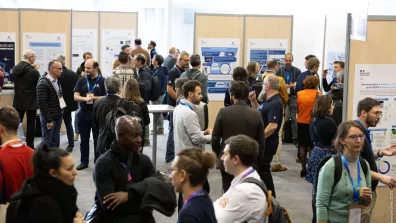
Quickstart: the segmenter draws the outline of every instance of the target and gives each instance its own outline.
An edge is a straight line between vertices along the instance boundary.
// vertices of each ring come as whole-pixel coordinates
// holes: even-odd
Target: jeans
[[[162,130],[164,129],[163,124],[164,124],[163,120],[163,116],[161,114],[159,117],[157,127],[156,125],[157,130]],[[158,105],[163,103],[162,102],[164,95],[161,95],[158,100],[154,101],[152,101],[153,106],[154,105]],[[153,129],[155,128],[154,126]]]
[[[162,104],[163,104],[167,105],[167,101],[169,100],[167,100],[168,96],[168,94],[166,91],[165,94],[163,96]],[[162,112],[163,116],[167,116],[169,114],[167,113],[163,113]]]
[[[80,158],[81,164],[89,164],[89,155],[90,149],[89,147],[90,135],[92,129],[94,144],[94,161],[95,163],[98,157],[99,157],[99,153],[96,149],[97,142],[98,136],[98,130],[94,128],[93,123],[93,116],[91,112],[88,113],[81,110],[78,114],[78,125],[79,127],[81,140],[80,144],[81,160]]]
[[[278,144],[266,144],[266,147],[264,152],[264,156],[259,156],[258,165],[258,173],[265,184],[267,188],[267,189],[272,191],[272,196],[276,197],[274,184],[270,169],[271,165],[270,165],[274,155],[275,154],[277,150]]]
[[[68,142],[68,146],[74,147],[74,132],[72,122],[72,116],[71,111],[64,111],[63,114],[63,118],[65,125],[67,133]]]
[[[174,160],[175,154],[174,142],[173,131],[173,115],[174,114],[170,113],[169,118],[169,131],[167,143],[165,158],[166,163],[172,162]]]
[[[45,120],[43,115],[40,115],[41,128],[42,134],[42,143],[47,145],[50,148],[59,148],[60,140],[60,131],[62,122],[62,118],[57,119],[59,120],[53,120],[54,124],[53,128],[49,129],[47,127],[47,123]]]
[[[36,116],[37,110],[18,110],[20,121],[22,124],[25,113],[26,113],[27,119],[27,123],[26,142],[27,146],[33,149],[34,149],[34,145],[35,129]]]

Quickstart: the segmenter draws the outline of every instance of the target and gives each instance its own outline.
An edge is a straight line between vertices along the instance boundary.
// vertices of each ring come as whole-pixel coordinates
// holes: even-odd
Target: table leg
[[[159,116],[162,113],[153,113],[154,120],[153,125],[153,138],[152,155],[152,161],[155,169],[156,167],[157,149],[157,127]]]

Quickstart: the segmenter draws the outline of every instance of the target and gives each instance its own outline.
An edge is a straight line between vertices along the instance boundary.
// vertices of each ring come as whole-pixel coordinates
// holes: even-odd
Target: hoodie
[[[29,63],[25,61],[21,61],[20,63],[16,65],[13,69],[14,81],[14,94],[13,107],[17,110],[25,111],[26,110],[37,110],[37,99],[36,86],[40,77],[39,72]]]
[[[154,76],[155,76],[159,79],[161,87],[161,95],[164,95],[166,91],[167,80],[169,69],[165,67],[161,66],[154,70]]]
[[[208,80],[207,76],[203,74],[200,70],[195,68],[191,68],[184,72],[180,77],[183,78],[187,77],[188,78],[192,80],[196,80],[200,82],[201,84],[201,88],[203,99],[201,100],[207,104],[208,102],[208,90],[207,88]]]

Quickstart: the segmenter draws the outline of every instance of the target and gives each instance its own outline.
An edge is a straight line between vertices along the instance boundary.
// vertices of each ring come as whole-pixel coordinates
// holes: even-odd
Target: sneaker
[[[272,168],[272,172],[276,172],[285,171],[287,170],[287,167],[283,166],[279,164],[280,165],[274,165]]]
[[[71,145],[67,146],[66,151],[70,153],[72,153],[74,146],[69,146]]]
[[[74,141],[78,141],[79,139],[79,135],[80,134],[76,133],[74,135]]]
[[[88,164],[81,164],[77,166],[76,169],[78,170],[82,170],[88,168]]]

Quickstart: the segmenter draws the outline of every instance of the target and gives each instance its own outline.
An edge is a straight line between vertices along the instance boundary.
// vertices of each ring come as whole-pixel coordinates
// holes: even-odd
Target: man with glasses
[[[54,60],[49,62],[48,67],[48,74],[40,78],[37,87],[37,99],[38,107],[40,110],[40,117],[42,136],[42,143],[46,144],[49,147],[59,147],[60,130],[62,122],[62,112],[66,105],[63,95],[62,89],[58,79],[61,75],[62,71],[62,65],[58,60]]]
[[[378,173],[378,167],[377,169],[376,159],[385,156],[394,156],[396,153],[396,145],[392,145],[388,147],[374,151],[371,142],[369,127],[376,127],[382,117],[381,104],[380,102],[372,98],[366,98],[358,102],[357,110],[358,118],[359,119],[355,120],[358,123],[364,128],[366,133],[365,138],[365,142],[362,150],[360,156],[366,160],[369,163],[371,172],[372,180],[372,200],[369,206],[363,208],[362,213],[362,222],[370,222],[372,212],[375,205],[377,196],[375,191],[377,186],[379,182],[389,186],[391,189],[396,187],[396,180],[389,176]]]

